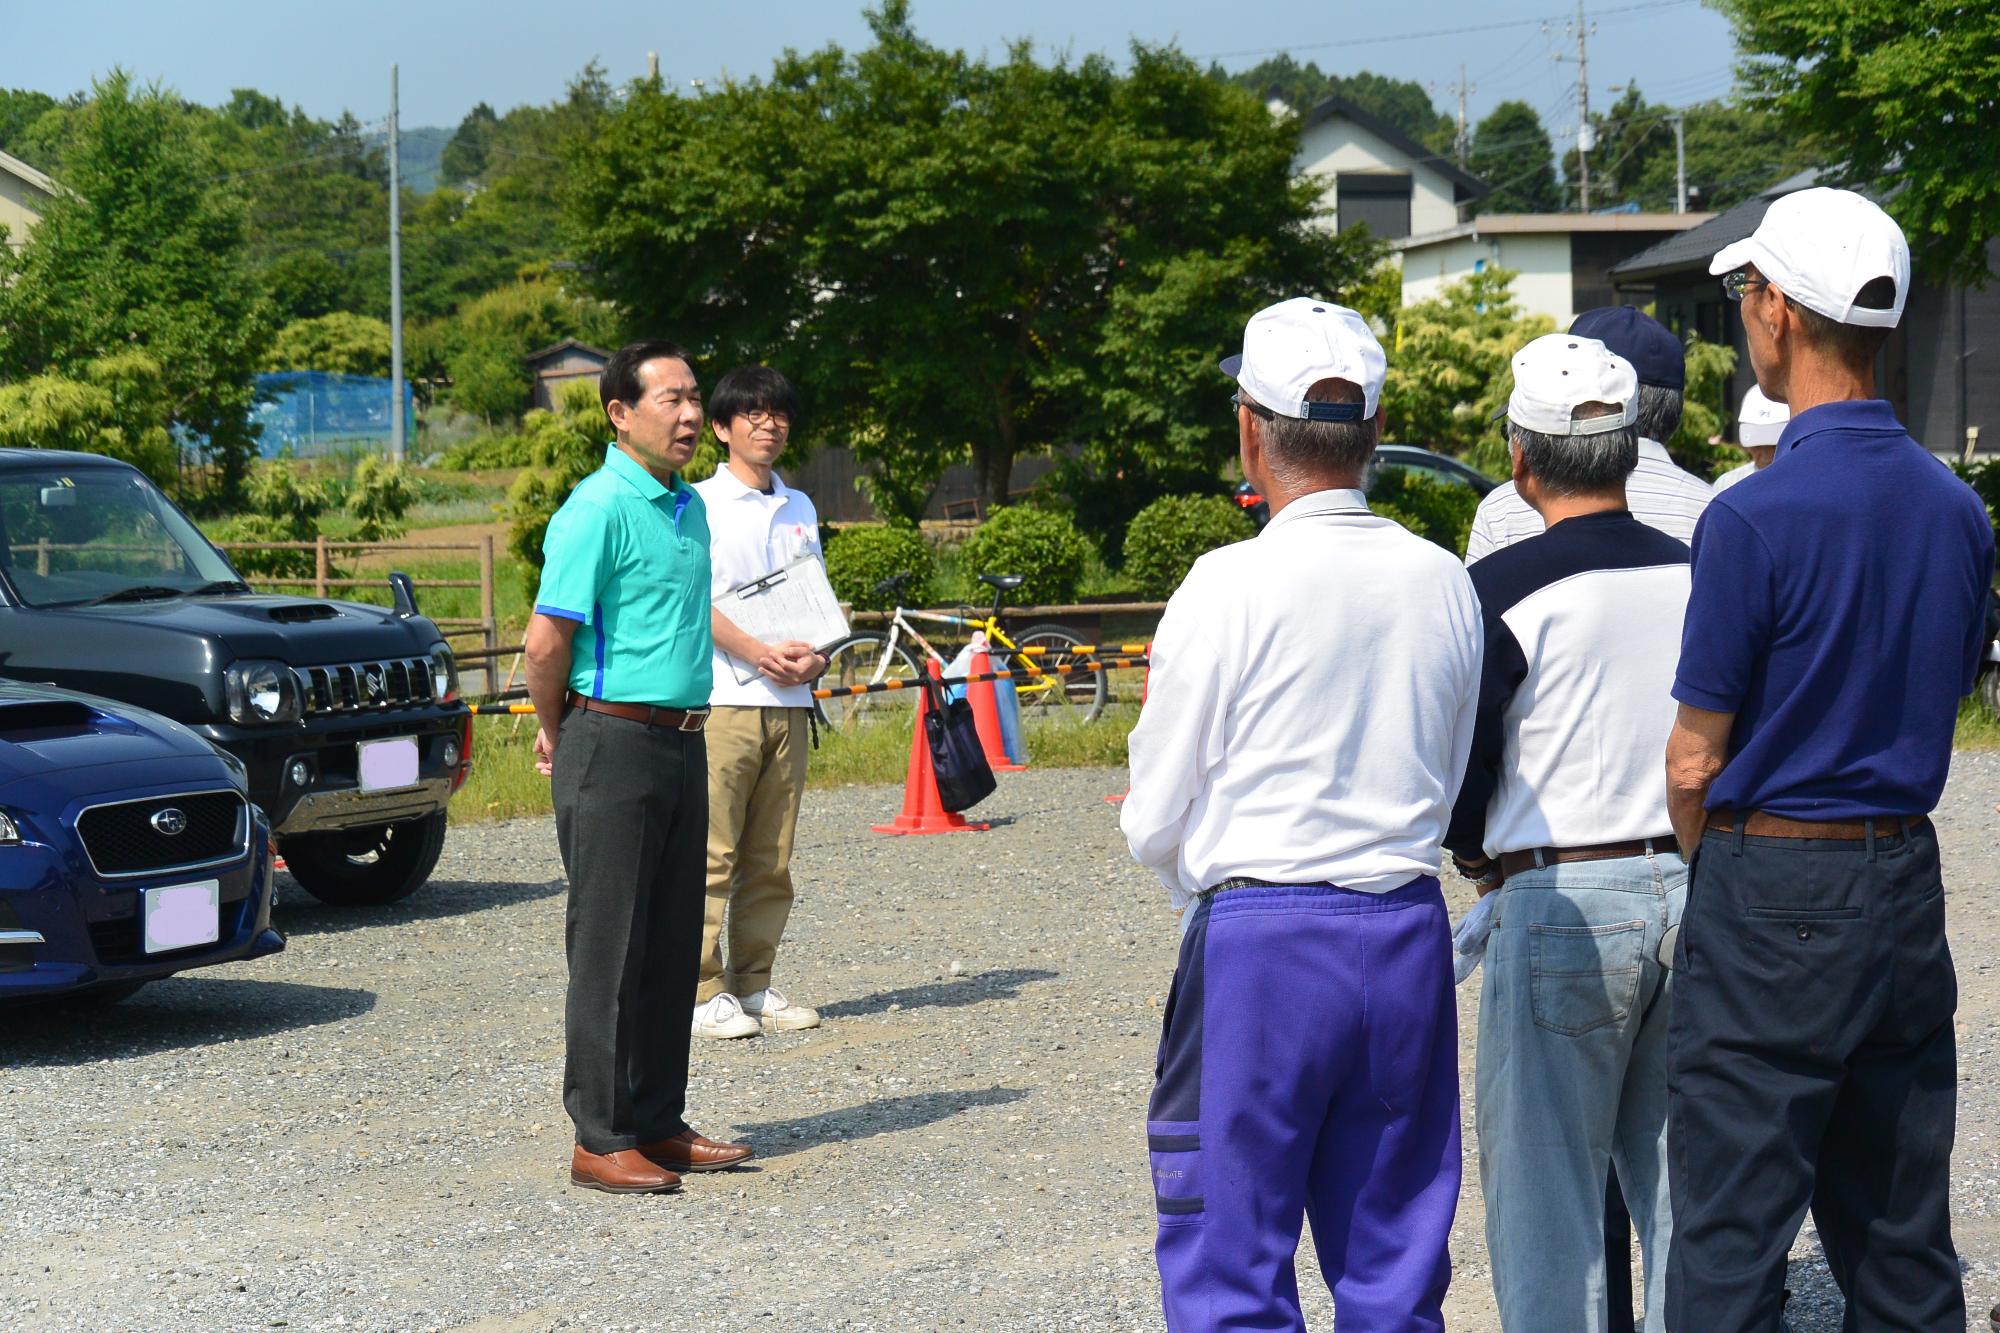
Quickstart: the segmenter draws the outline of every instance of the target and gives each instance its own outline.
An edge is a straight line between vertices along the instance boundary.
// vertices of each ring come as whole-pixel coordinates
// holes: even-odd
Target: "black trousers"
[[[1778,1328],[1788,1250],[1810,1205],[1830,1268],[1847,1301],[1844,1330],[1964,1330],[1965,1304],[1948,1215],[1949,1167],[1955,1127],[1955,974],[1946,941],[1944,900],[1935,833],[1926,821],[1906,837],[1888,820],[1882,834],[1865,843],[1749,837],[1710,831],[1698,849],[1678,948],[1676,989],[1670,1026],[1669,1169],[1675,1231],[1667,1274],[1666,1325],[1693,1333],[1764,1333]]]
[[[611,1153],[677,1134],[688,1126],[683,1118],[706,886],[707,778],[704,736],[589,712],[571,711],[561,725],[552,782],[558,839],[569,883],[566,932],[568,979],[564,1105],[575,1125],[577,1143],[592,1153]]]

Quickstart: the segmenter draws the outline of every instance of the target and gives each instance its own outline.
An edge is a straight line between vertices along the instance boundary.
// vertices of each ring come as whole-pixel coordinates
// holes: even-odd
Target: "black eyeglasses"
[[[1267,421],[1275,420],[1275,411],[1244,397],[1239,393],[1231,394],[1231,418],[1235,418],[1238,409],[1246,408],[1259,417]]]
[[[1771,285],[1768,280],[1751,276],[1746,270],[1738,270],[1723,276],[1722,286],[1726,296],[1731,301],[1740,302],[1744,299],[1746,291],[1753,287],[1767,287]]]

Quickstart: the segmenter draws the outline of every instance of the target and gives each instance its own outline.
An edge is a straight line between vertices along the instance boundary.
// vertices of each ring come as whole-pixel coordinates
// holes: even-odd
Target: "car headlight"
[[[455,698],[458,692],[458,682],[454,657],[445,645],[439,644],[433,647],[430,654],[433,700],[445,702]]]
[[[229,717],[237,723],[294,722],[302,717],[302,698],[296,673],[282,663],[262,661],[242,661],[230,666],[224,679]]]
[[[10,816],[3,811],[0,811],[0,846],[21,844],[22,840],[18,827]]]

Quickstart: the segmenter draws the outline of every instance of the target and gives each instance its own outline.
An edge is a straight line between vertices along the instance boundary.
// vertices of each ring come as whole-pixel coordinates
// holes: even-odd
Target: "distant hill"
[[[439,183],[439,167],[443,151],[455,132],[451,127],[405,127],[401,133],[400,171],[403,182],[414,193],[427,194],[437,190]],[[370,137],[370,144],[386,146],[386,133]]]

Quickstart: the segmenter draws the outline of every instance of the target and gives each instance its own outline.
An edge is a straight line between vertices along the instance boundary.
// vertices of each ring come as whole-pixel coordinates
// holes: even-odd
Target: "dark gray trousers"
[[[1833,1276],[1847,1299],[1844,1330],[1959,1331],[1965,1327],[1964,1295],[1948,1220],[1949,1168],[1955,1128],[1955,974],[1946,941],[1944,898],[1935,832],[1926,821],[1906,837],[1887,820],[1872,842],[1811,841],[1706,833],[1695,860],[1679,945],[1670,1035],[1669,1172],[1675,1230],[1667,1271],[1666,1326],[1691,1333],[1764,1333],[1779,1327],[1787,1253],[1809,1205]]]
[[[558,839],[569,883],[566,930],[568,968],[564,1102],[582,1148],[600,1154],[628,1149],[683,1131],[691,1026],[702,938],[707,826],[706,750],[703,736],[589,712],[571,711],[561,725],[552,782]]]

